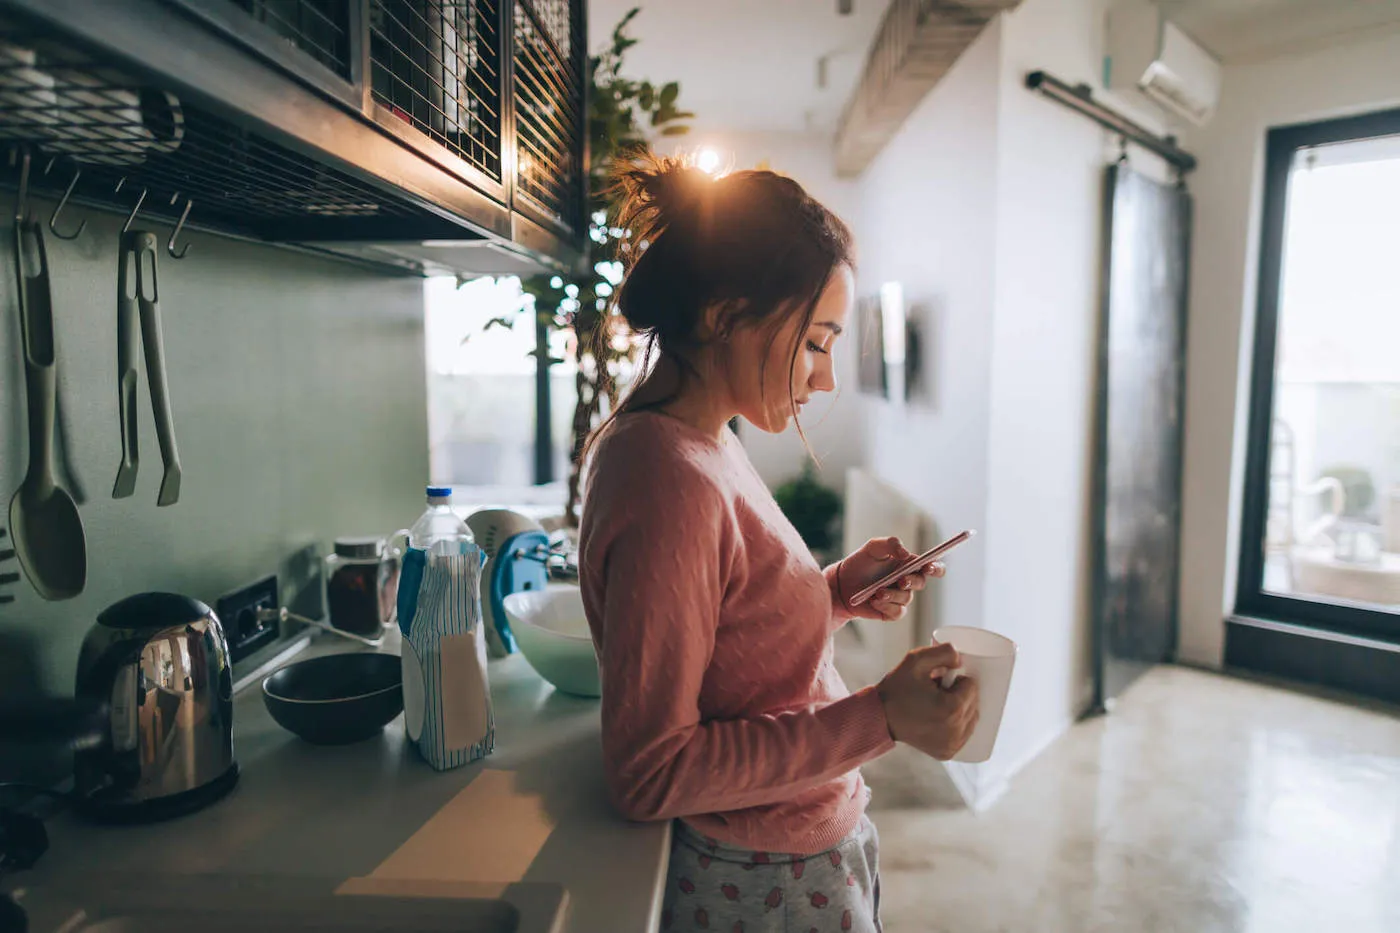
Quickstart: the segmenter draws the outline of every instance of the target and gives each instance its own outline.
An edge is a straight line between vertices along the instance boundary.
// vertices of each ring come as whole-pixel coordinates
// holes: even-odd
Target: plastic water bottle
[[[451,510],[451,488],[428,486],[428,507],[408,531],[409,548],[404,558],[397,601],[401,643],[405,731],[427,762],[440,771],[482,759],[494,750],[494,720],[487,676],[487,652],[478,587],[484,558],[467,525]]]
[[[441,541],[475,543],[472,534],[465,522],[451,509],[451,487],[427,486],[426,491],[428,507],[409,529],[409,546],[429,552],[433,545]]]

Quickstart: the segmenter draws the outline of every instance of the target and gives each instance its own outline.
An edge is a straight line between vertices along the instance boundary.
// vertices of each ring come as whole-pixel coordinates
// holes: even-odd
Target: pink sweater
[[[580,563],[582,595],[601,667],[603,747],[610,794],[624,816],[642,821],[682,817],[699,832],[731,845],[763,851],[815,854],[833,846],[857,826],[869,798],[857,767],[893,748],[882,705],[873,687],[850,694],[833,666],[832,634],[850,617],[833,596],[834,567],[822,571],[751,465],[739,441],[726,430],[723,443],[666,415],[644,412],[622,416],[598,444],[583,514]]]

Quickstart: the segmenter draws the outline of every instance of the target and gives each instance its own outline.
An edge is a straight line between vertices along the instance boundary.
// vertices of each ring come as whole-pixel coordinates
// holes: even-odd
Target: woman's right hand
[[[959,655],[951,644],[937,644],[909,651],[897,667],[886,675],[877,688],[883,704],[891,738],[908,744],[939,760],[950,760],[968,741],[978,720],[978,701],[977,684],[969,677],[960,677],[949,689],[942,688],[940,681],[945,673],[961,666]]]

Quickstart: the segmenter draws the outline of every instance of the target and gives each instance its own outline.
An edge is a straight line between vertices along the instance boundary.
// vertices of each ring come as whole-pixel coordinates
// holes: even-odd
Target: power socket
[[[236,662],[278,639],[279,623],[274,619],[265,622],[258,619],[258,610],[264,608],[276,611],[280,606],[278,580],[275,574],[224,595],[217,600],[215,610],[224,627],[228,641],[231,660]]]

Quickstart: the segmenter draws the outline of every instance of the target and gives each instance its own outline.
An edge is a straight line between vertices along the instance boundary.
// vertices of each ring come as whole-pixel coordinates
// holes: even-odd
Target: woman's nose
[[[834,392],[838,386],[834,371],[834,366],[830,363],[829,358],[814,368],[809,384],[814,392]]]

